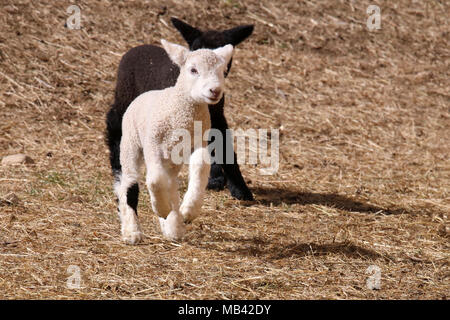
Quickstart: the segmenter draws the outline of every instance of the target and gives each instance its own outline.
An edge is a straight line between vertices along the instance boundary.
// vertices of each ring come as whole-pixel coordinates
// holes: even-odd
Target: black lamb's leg
[[[254,200],[253,196],[246,184],[243,178],[237,163],[237,157],[233,149],[233,152],[232,150],[234,159],[233,163],[227,163],[228,158],[226,145],[231,143],[231,141],[226,141],[232,138],[231,136],[227,135],[226,130],[229,128],[225,118],[223,110],[224,102],[224,96],[219,103],[215,105],[210,105],[209,109],[211,117],[211,127],[220,130],[222,136],[225,140],[222,146],[223,164],[220,165],[212,163],[208,187],[212,179],[214,183],[224,176],[223,181],[224,185],[226,182],[232,196],[237,199],[242,200]]]
[[[207,188],[208,189],[219,191],[224,189],[226,183],[226,179],[223,170],[222,165],[215,162],[214,161],[211,165]],[[221,130],[223,138],[225,136],[220,128],[222,119],[225,120],[223,114],[224,98],[222,98],[217,105],[209,105],[209,109],[211,120],[211,128]],[[213,149],[211,155],[214,156],[215,152]],[[210,139],[209,143],[215,141]],[[226,121],[225,122],[225,126],[227,126]],[[225,148],[225,146],[222,147]]]
[[[234,160],[233,164],[229,164],[225,163],[222,166],[227,182],[227,186],[230,191],[231,195],[235,198],[241,200],[254,200],[253,196],[251,192],[247,186],[244,180],[240,171],[239,165],[237,163],[237,157],[233,149]],[[226,152],[224,149],[224,157],[226,160]]]
[[[226,179],[223,172],[222,165],[215,162],[211,163],[210,173],[207,186],[207,189],[219,191],[224,189],[226,181]],[[211,150],[211,155],[214,156],[215,154],[215,150]],[[210,140],[210,143],[214,141],[215,140]]]
[[[219,191],[224,189],[226,181],[226,179],[224,175],[223,170],[221,165],[214,162],[212,164],[211,162],[210,174],[207,187],[209,189]]]

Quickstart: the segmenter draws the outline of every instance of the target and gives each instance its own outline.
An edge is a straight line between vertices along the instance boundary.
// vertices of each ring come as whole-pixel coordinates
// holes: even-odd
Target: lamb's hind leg
[[[184,196],[180,211],[185,221],[189,222],[196,218],[200,213],[206,187],[208,183],[208,178],[210,167],[209,160],[209,154],[206,148],[197,148],[192,154],[190,158],[189,171],[189,182],[187,191]]]
[[[115,192],[118,198],[119,206],[119,215],[121,223],[121,232],[123,241],[130,244],[136,244],[142,240],[142,233],[141,233],[137,217],[137,211],[139,188],[138,189],[139,167],[139,157],[137,154],[135,158],[122,167],[122,173],[116,175]]]
[[[152,209],[159,217],[162,232],[165,237],[171,240],[178,240],[182,238],[185,232],[185,228],[183,219],[179,212],[179,203],[176,176],[172,172],[168,172],[166,168],[163,165],[155,163],[148,163],[147,166],[148,170],[146,183],[151,197]]]

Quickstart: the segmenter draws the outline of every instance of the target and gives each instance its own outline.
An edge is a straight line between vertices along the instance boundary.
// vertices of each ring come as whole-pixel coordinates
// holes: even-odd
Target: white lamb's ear
[[[213,50],[215,54],[216,54],[221,57],[225,60],[226,64],[228,64],[233,54],[233,46],[230,44],[227,45]]]
[[[172,61],[180,67],[185,63],[187,55],[190,51],[188,49],[180,45],[175,44],[167,41],[163,39],[161,39],[161,43],[163,47],[169,56]]]

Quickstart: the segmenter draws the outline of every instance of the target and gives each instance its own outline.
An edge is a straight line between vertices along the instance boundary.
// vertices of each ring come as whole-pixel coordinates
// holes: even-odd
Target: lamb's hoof
[[[230,192],[232,196],[233,197],[239,200],[250,201],[254,201],[254,198],[251,192],[248,188],[244,189],[240,189],[236,187],[230,187]]]
[[[184,226],[180,228],[167,230],[167,229],[163,231],[163,234],[165,238],[171,241],[180,241],[183,237],[185,233],[185,228]]]
[[[185,223],[191,223],[198,215],[198,210],[190,206],[181,205],[180,210],[182,216]]]
[[[166,219],[160,218],[160,223],[162,232],[165,238],[172,241],[177,241],[182,239],[186,231],[185,226],[183,222],[183,219],[179,213],[172,211],[167,217]]]
[[[122,235],[122,240],[126,243],[132,245],[138,244],[138,243],[142,241],[143,236],[141,232],[139,231],[136,231],[132,232],[124,232]]]

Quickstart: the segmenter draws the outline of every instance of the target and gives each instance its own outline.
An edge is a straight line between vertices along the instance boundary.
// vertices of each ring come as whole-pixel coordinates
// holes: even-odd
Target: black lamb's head
[[[204,32],[176,18],[172,17],[171,20],[176,29],[180,32],[183,37],[188,44],[191,50],[196,50],[202,48],[213,49],[224,46],[228,44],[235,46],[240,43],[252,34],[254,27],[253,25],[243,25],[230,29],[221,31],[213,30],[209,30]]]
[[[189,46],[190,50],[195,50],[203,48],[209,49],[213,49],[230,44],[236,46],[252,34],[254,27],[253,25],[244,25],[222,31],[214,30],[202,31],[176,18],[172,17],[171,19],[172,23],[181,34]],[[231,66],[231,59],[228,65],[228,72]]]

